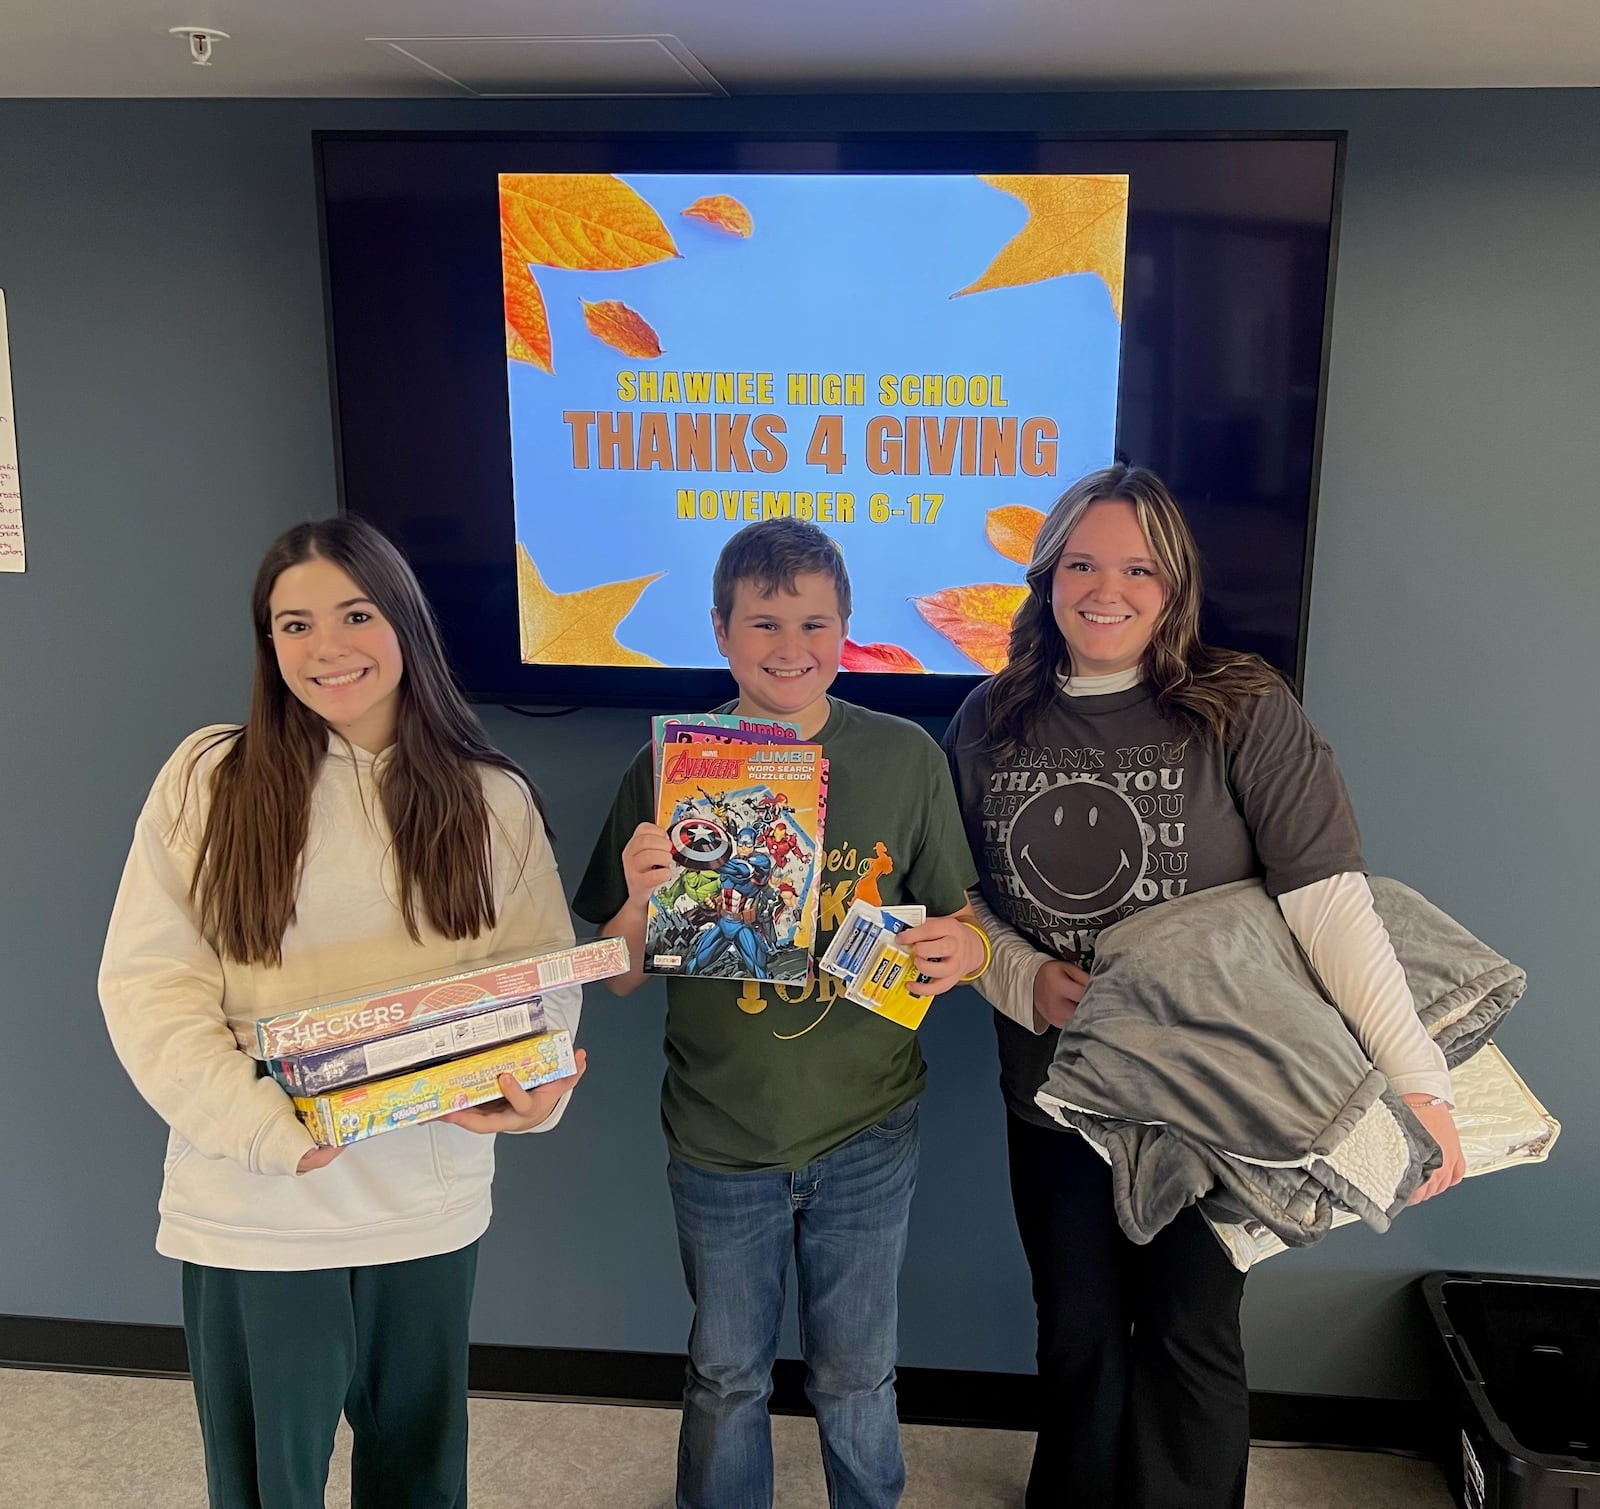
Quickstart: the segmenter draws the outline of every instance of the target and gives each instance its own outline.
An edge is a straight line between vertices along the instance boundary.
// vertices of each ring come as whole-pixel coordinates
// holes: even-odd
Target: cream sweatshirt
[[[208,1266],[279,1271],[388,1263],[457,1250],[481,1236],[489,1220],[494,1138],[440,1122],[400,1129],[351,1146],[326,1167],[299,1176],[295,1167],[313,1144],[286,1095],[243,1048],[257,1019],[283,1011],[572,945],[573,933],[550,846],[523,785],[508,773],[484,766],[481,779],[490,808],[496,926],[476,939],[449,941],[422,922],[422,942],[409,939],[398,903],[390,837],[373,779],[383,760],[333,737],[314,788],[295,919],[284,936],[282,966],[243,965],[221,959],[198,927],[188,892],[214,770],[229,743],[207,747],[225,728],[214,725],[186,739],[161,771],[141,813],[110,922],[98,984],[114,1048],[137,1088],[170,1128],[156,1246],[164,1255]],[[548,1025],[577,1030],[581,991],[567,986],[544,997]],[[555,1126],[566,1100],[537,1130]]]

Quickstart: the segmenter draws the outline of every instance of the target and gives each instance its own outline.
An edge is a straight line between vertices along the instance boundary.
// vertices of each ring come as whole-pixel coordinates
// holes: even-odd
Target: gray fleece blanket
[[[1089,1140],[1110,1163],[1119,1224],[1133,1242],[1146,1243],[1188,1205],[1199,1201],[1215,1221],[1259,1220],[1291,1247],[1320,1240],[1341,1206],[1382,1232],[1440,1160],[1438,1147],[1364,1054],[1312,971],[1275,903],[1253,879],[1203,891],[1148,909],[1099,933],[1090,989],[1061,1039],[1038,1104]],[[1524,992],[1526,975],[1413,890],[1393,880],[1374,878],[1371,889],[1423,1022],[1452,1067],[1470,1057]]]

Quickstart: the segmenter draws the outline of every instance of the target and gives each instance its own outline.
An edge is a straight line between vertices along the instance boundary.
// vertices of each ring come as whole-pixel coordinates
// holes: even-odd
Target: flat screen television
[[[725,539],[751,520],[784,515],[814,519],[844,547],[855,595],[840,694],[893,712],[944,713],[1000,662],[1034,532],[1051,503],[1081,473],[1120,458],[1156,469],[1184,502],[1205,558],[1208,638],[1261,653],[1298,682],[1303,660],[1343,142],[1339,133],[1095,137],[977,134],[804,138],[686,133],[593,136],[327,132],[316,137],[341,502],[404,548],[436,607],[457,672],[474,698],[512,703],[699,707],[729,694],[709,621],[711,567]]]

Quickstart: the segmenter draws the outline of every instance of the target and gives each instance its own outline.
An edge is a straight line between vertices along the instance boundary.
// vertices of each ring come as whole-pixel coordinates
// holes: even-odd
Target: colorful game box
[[[383,1038],[320,1050],[295,1058],[269,1060],[268,1066],[273,1078],[288,1091],[311,1096],[333,1088],[464,1055],[543,1031],[546,1025],[540,996],[527,1001],[484,1009],[446,1021],[430,1023]]]
[[[336,1090],[322,1096],[293,1096],[296,1113],[320,1145],[340,1147],[405,1126],[425,1123],[447,1114],[500,1098],[499,1075],[509,1073],[526,1089],[576,1072],[571,1034],[561,1029],[498,1046],[467,1057]]]
[[[909,986],[925,978],[918,973],[912,954],[896,945],[895,935],[926,920],[926,908],[911,905],[880,907],[859,900],[854,901],[820,961],[820,967],[843,981],[845,998],[911,1030],[920,1025],[932,998],[910,994]]]
[[[809,977],[822,856],[827,764],[820,745],[799,743],[751,744],[663,744],[658,784],[658,823],[668,834],[673,860],[669,876],[651,896],[646,929],[644,968],[653,973],[711,978],[803,982]]]
[[[542,992],[567,984],[581,984],[625,973],[630,966],[626,941],[620,938],[598,938],[565,950],[402,986],[325,1005],[315,1005],[261,1019],[256,1024],[256,1056],[266,1060],[293,1059],[324,1048],[361,1043],[393,1035],[419,1025],[436,1023],[530,1000]]]

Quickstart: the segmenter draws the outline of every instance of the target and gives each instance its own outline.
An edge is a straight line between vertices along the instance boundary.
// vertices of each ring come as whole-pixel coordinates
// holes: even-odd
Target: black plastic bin
[[[1446,1455],[1446,1469],[1461,1509],[1600,1509],[1600,1281],[1445,1272],[1425,1277],[1422,1290],[1449,1357],[1455,1431]]]

